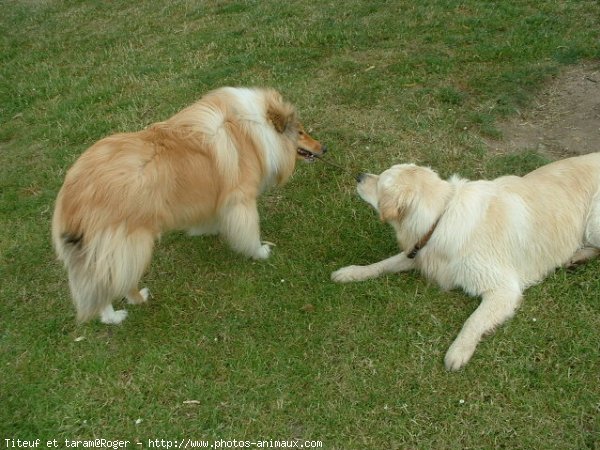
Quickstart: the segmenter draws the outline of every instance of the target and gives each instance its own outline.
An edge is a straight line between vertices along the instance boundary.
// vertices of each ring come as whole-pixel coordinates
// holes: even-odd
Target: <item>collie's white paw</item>
[[[252,258],[258,260],[262,260],[266,259],[270,256],[271,250],[271,248],[269,244],[263,244],[258,249],[252,256]]]
[[[126,296],[128,304],[141,304],[146,302],[150,296],[150,293],[148,288],[144,288],[139,291],[135,290],[133,290]]]
[[[335,282],[342,283],[355,281],[359,281],[364,279],[364,267],[362,266],[353,265],[351,266],[344,267],[336,271],[331,274],[331,280]]]
[[[145,303],[149,298],[150,296],[150,293],[148,288],[142,288],[139,293],[142,297]]]
[[[119,324],[126,318],[128,314],[126,310],[119,310],[115,311],[111,304],[102,311],[101,316],[101,322],[105,324],[110,324],[114,325]]]

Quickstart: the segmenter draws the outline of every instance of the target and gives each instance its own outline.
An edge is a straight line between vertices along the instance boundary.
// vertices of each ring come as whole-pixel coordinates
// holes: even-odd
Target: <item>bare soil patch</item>
[[[509,153],[527,150],[534,150],[553,159],[558,158],[600,151],[600,64],[587,64],[568,68],[553,79],[541,92],[534,102],[532,108],[521,112],[515,117],[498,125],[503,139],[488,142],[490,150]]]

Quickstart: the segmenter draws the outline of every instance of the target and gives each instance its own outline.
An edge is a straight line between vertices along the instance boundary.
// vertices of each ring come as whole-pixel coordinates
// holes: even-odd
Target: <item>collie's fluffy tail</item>
[[[112,300],[126,296],[135,289],[150,260],[154,243],[154,236],[147,230],[128,231],[125,225],[121,224],[109,229],[73,232],[67,231],[57,207],[53,220],[52,232],[54,245],[59,259],[63,261],[68,272],[69,284],[74,304],[76,308],[78,321],[83,322],[91,319],[111,307]]]

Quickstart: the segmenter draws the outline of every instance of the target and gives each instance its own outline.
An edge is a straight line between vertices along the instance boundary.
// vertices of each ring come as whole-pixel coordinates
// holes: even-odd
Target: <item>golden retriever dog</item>
[[[402,253],[371,265],[345,267],[332,273],[332,280],[339,282],[361,281],[381,275],[416,269],[439,284],[442,289],[462,288],[468,294],[482,297],[480,305],[468,319],[445,355],[445,365],[448,370],[458,370],[470,360],[482,336],[491,332],[514,314],[526,288],[540,281],[556,267],[579,263],[598,255],[600,246],[600,152],[554,162],[523,176],[506,176],[490,181],[470,181],[454,176],[446,181],[431,169],[410,164],[396,165],[379,175],[359,174],[357,190],[360,196],[378,211],[382,220],[392,224]]]
[[[69,170],[56,201],[52,227],[53,242],[59,258],[67,268],[70,288],[79,321],[85,321],[99,315],[103,323],[118,324],[127,316],[126,310],[114,311],[112,304],[113,299],[126,297],[132,305],[146,301],[149,294],[147,289],[138,290],[138,283],[150,260],[155,240],[168,230],[187,230],[192,234],[221,234],[235,251],[255,259],[266,259],[271,251],[269,245],[261,242],[256,198],[268,187],[285,183],[292,175],[297,159],[311,159],[322,154],[326,148],[305,132],[292,105],[284,101],[277,91],[270,89],[224,87],[213,91],[164,122],[155,123],[142,131],[116,134],[101,140],[84,152]]]

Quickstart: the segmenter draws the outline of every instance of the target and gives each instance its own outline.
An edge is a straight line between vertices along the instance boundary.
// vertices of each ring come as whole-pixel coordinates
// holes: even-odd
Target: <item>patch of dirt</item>
[[[488,142],[489,148],[497,152],[508,153],[526,150],[534,150],[553,159],[593,152],[600,152],[600,65],[587,64],[569,68],[551,81],[537,97],[531,109],[520,112],[518,116],[497,125],[503,139]]]

